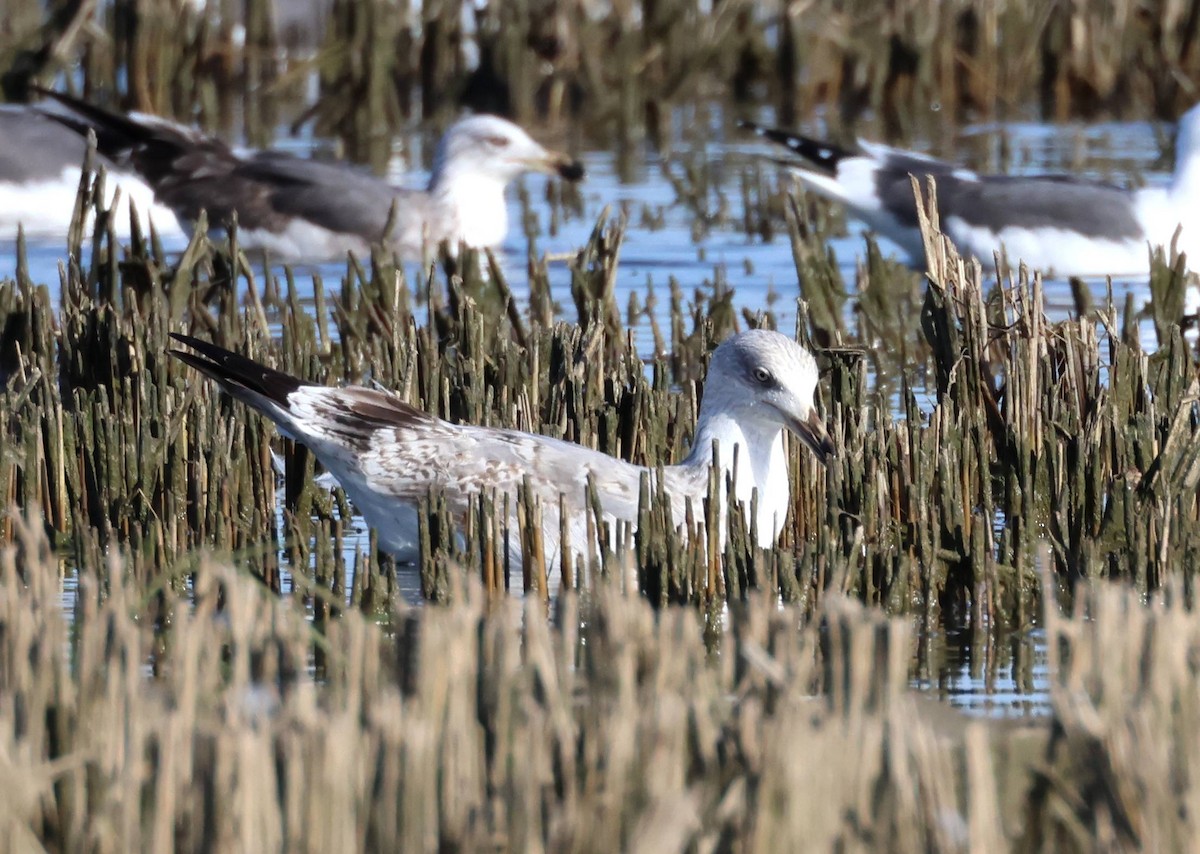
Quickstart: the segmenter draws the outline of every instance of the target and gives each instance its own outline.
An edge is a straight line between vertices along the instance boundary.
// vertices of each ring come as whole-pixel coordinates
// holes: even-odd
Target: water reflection
[[[958,626],[917,632],[912,664],[913,673],[912,686],[939,698],[969,714],[990,717],[1017,717],[1044,716],[1050,713],[1048,660],[1044,629],[1036,626],[1020,631],[971,632]]]

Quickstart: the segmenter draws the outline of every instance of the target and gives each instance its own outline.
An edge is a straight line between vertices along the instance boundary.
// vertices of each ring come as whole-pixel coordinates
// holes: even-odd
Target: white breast
[[[508,230],[507,206],[504,193],[505,183],[486,177],[472,176],[447,181],[445,186],[440,188],[434,200],[437,207],[437,239],[449,239],[452,244],[462,241],[474,247],[496,247],[504,241]]]

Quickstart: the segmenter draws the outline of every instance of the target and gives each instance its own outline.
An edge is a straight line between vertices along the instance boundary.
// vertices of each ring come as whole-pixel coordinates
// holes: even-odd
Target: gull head
[[[476,178],[506,184],[526,171],[537,171],[557,175],[569,181],[578,181],[585,175],[582,165],[567,154],[547,149],[535,141],[521,128],[509,121],[492,115],[474,115],[459,120],[449,127],[439,143],[435,156],[431,189],[443,181]]]
[[[740,333],[726,340],[714,352],[706,381],[701,413],[702,420],[706,412],[720,412],[737,421],[746,435],[778,434],[779,429],[786,428],[802,440],[822,462],[835,454],[835,447],[816,408],[814,398],[819,375],[815,360],[807,350],[785,335],[764,328]]]

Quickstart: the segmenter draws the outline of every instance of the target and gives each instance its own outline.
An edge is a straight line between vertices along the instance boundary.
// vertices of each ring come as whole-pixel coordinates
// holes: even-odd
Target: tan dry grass
[[[388,628],[349,612],[317,634],[302,612],[226,566],[197,561],[194,599],[171,598],[160,628],[148,620],[143,590],[114,564],[105,596],[85,572],[73,616],[61,613],[58,562],[37,530],[19,521],[19,537],[0,557],[0,836],[9,850],[383,850],[848,850],[929,851],[1135,849],[1176,850],[1194,836],[1196,788],[1190,758],[1200,727],[1195,688],[1200,622],[1176,601],[1143,606],[1126,590],[1104,587],[1082,598],[1087,614],[1050,620],[1054,718],[1051,728],[970,721],[907,691],[908,626],[834,597],[814,623],[758,594],[731,610],[719,652],[710,654],[693,608],[654,610],[641,598],[607,585],[560,601],[553,623],[534,602],[489,608],[477,587],[459,589],[455,605],[397,613]],[[316,649],[324,650],[323,678],[314,681],[308,666]]]

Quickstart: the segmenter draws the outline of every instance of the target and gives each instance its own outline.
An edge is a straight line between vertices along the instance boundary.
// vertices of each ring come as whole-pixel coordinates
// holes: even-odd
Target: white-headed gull
[[[28,106],[0,105],[0,240],[13,238],[20,224],[28,237],[65,239],[73,214],[86,148],[85,130],[74,130]],[[161,233],[179,233],[179,225],[170,209],[154,204],[154,193],[145,182],[98,154],[93,165],[106,171],[106,204],[111,204],[119,186],[121,203],[115,213],[114,225],[119,236],[127,238],[129,231],[128,203],[132,199],[141,217],[149,216]]]
[[[846,205],[856,218],[900,245],[916,262],[924,257],[910,175],[924,183],[925,175],[935,177],[941,227],[963,253],[974,255],[989,264],[995,252],[1003,250],[1012,264],[1021,261],[1048,274],[1084,276],[1120,275],[1146,277],[1149,271],[1149,246],[1169,245],[1178,225],[1183,227],[1179,246],[1192,260],[1200,259],[1200,109],[1197,105],[1180,119],[1177,130],[1175,171],[1168,185],[1130,190],[1069,175],[983,175],[928,156],[861,140],[853,151],[823,141],[746,122],[740,125],[801,155],[808,164],[786,164],[807,189]]]
[[[498,246],[508,234],[508,216],[504,190],[513,179],[529,170],[553,173],[572,181],[583,178],[583,167],[568,155],[546,149],[515,124],[493,115],[475,115],[458,120],[443,134],[426,190],[402,189],[345,163],[324,163],[273,150],[237,152],[217,138],[160,118],[137,114],[121,115],[58,93],[50,93],[66,110],[70,123],[95,128],[99,150],[117,163],[130,165],[153,187],[157,200],[173,209],[184,224],[194,224],[203,209],[212,227],[228,224],[236,210],[241,244],[247,248],[265,248],[283,263],[344,258],[348,250],[362,254],[379,243],[406,257],[419,257],[422,249],[446,241],[455,249],[460,241],[477,248]]]
[[[172,350],[173,354],[218,382],[229,393],[273,420],[282,433],[307,446],[340,483],[387,550],[411,558],[416,540],[416,504],[433,490],[441,492],[452,512],[462,519],[479,493],[495,494],[498,508],[506,495],[515,518],[518,491],[527,480],[542,506],[545,556],[550,567],[560,564],[560,497],[567,513],[571,555],[593,553],[596,543],[587,543],[588,479],[592,478],[606,521],[636,523],[642,474],[657,478],[657,473],[595,450],[554,438],[515,430],[452,424],[416,409],[390,392],[366,387],[337,388],[305,382],[207,342],[178,334],[171,336],[195,352]],[[702,521],[715,439],[724,476],[736,471],[735,496],[749,515],[752,494],[756,491],[758,544],[768,548],[778,538],[789,509],[790,488],[783,433],[785,428],[797,435],[823,462],[835,449],[813,401],[819,373],[811,355],[797,343],[776,331],[750,330],[733,336],[718,347],[712,356],[691,451],[682,463],[661,468],[676,525],[684,525],[688,503],[695,519]],[[520,536],[510,536],[509,557],[517,567],[521,558]],[[724,539],[724,502],[722,498],[720,538]]]

